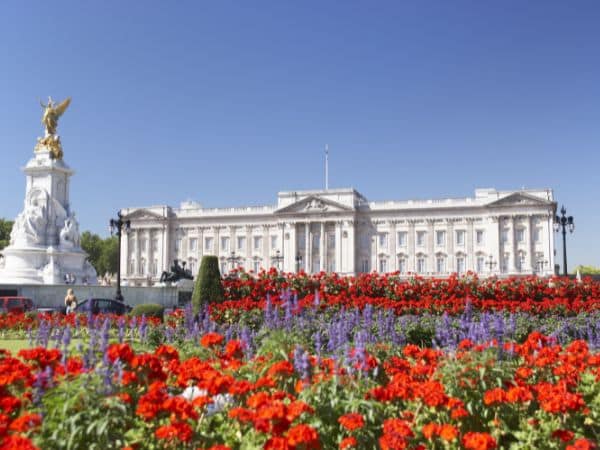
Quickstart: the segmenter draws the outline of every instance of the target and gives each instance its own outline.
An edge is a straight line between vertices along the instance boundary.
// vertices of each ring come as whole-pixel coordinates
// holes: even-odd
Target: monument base
[[[52,247],[44,248],[29,247],[25,248],[15,248],[10,246],[1,251],[4,257],[3,266],[0,270],[0,282],[7,284],[61,284],[65,282],[83,284],[97,284],[97,278],[95,270],[87,260],[87,254],[82,251],[73,250],[73,251],[57,249]]]

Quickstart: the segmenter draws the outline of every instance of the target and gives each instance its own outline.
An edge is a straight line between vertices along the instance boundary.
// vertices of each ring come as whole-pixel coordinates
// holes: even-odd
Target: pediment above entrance
[[[140,208],[135,210],[126,212],[123,217],[124,219],[140,221],[147,220],[165,220],[166,218],[165,216],[144,208]]]
[[[275,211],[275,214],[304,214],[350,212],[354,211],[354,209],[348,206],[315,195],[311,195],[289,205]]]
[[[553,201],[546,200],[539,197],[522,192],[516,192],[498,200],[492,202],[486,205],[488,207],[496,207],[519,206],[549,206],[553,205]]]

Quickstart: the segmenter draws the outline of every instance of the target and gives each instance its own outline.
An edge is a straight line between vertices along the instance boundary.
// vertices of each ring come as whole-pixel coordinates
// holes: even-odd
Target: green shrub
[[[195,312],[199,311],[202,305],[210,303],[221,303],[224,299],[224,290],[221,281],[221,277],[217,256],[203,256],[192,296],[192,302]]]
[[[150,303],[148,304],[141,304],[134,306],[130,314],[135,317],[144,315],[147,317],[154,317],[158,318],[162,320],[164,316],[164,306],[157,304]]]

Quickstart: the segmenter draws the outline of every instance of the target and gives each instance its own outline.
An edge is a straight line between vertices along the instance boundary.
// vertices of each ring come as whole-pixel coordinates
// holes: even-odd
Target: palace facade
[[[254,272],[272,267],[288,272],[303,270],[309,273],[325,271],[349,275],[372,271],[440,277],[472,271],[484,276],[493,275],[504,276],[524,274],[551,275],[554,270],[554,244],[553,223],[556,207],[551,190],[498,191],[494,189],[476,189],[474,197],[429,200],[385,201],[371,202],[354,189],[330,189],[322,190],[278,192],[277,205],[228,208],[204,208],[196,202],[185,202],[178,208],[158,206],[121,209],[124,218],[131,220],[131,232],[123,236],[121,251],[121,276],[131,284],[144,284],[157,281],[163,271],[168,271],[175,259],[183,262],[195,274],[203,255],[218,255],[222,274],[239,265]]]

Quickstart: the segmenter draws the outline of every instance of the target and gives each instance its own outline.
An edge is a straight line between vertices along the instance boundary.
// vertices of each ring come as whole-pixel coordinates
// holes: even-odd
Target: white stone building
[[[302,269],[311,274],[322,270],[347,274],[376,271],[442,277],[454,272],[462,273],[473,271],[483,275],[552,274],[554,266],[554,238],[552,225],[556,207],[551,190],[498,191],[494,189],[476,189],[474,197],[445,199],[371,202],[353,188],[305,191],[279,192],[276,206],[225,208],[205,208],[194,202],[183,203],[180,208],[161,206],[122,209],[123,216],[131,220],[131,232],[124,237],[121,252],[121,276],[131,284],[145,284],[151,279],[156,282],[163,270],[168,270],[174,259],[185,262],[195,275],[203,255],[218,255],[222,271],[226,273],[233,267],[242,266],[247,270],[275,267],[290,272]]]

